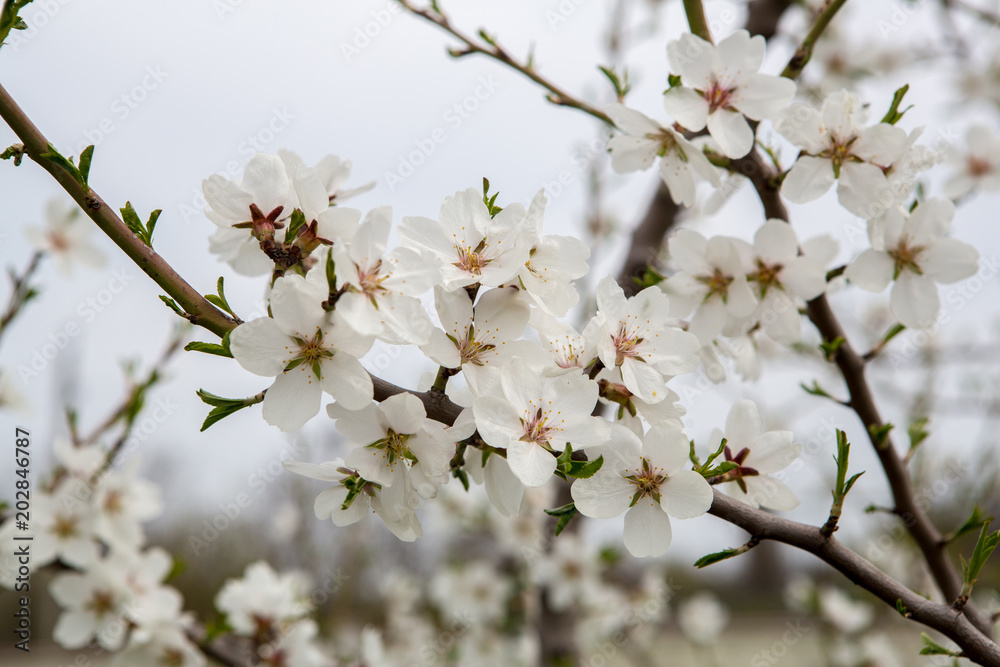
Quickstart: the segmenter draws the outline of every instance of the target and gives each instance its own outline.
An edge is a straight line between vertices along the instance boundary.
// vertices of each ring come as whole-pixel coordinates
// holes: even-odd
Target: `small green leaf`
[[[51,143],[47,145],[47,151],[39,156],[57,164],[70,173],[84,189],[88,189],[86,181],[77,166],[73,163],[72,158],[68,159],[61,155]]]
[[[265,392],[256,395],[245,399],[232,399],[218,396],[204,390],[198,389],[197,394],[202,401],[209,405],[214,406],[206,418],[200,430],[203,431],[222,419],[244,408],[262,401],[265,394]]]
[[[558,519],[555,529],[555,535],[558,536],[570,522],[577,512],[575,504],[571,502],[566,505],[551,510],[545,509],[545,513]]]
[[[28,27],[18,15],[18,11],[33,0],[9,0],[4,3],[0,17],[0,47],[2,47],[11,29],[23,30]]]
[[[641,288],[644,288],[657,285],[663,281],[666,278],[650,265],[647,265],[644,269],[642,275],[633,278],[634,283]]]
[[[906,618],[909,618],[909,611],[903,603],[901,599],[897,599],[896,608],[900,615]]]
[[[178,315],[183,318],[187,319],[186,313],[179,307],[173,299],[165,295],[159,295],[159,298],[170,308]]]
[[[89,174],[94,151],[94,145],[90,145],[82,151],[80,156],[78,169],[81,176],[83,185],[89,189]]]
[[[681,80],[681,76],[673,74],[668,74],[668,87],[671,88],[676,87],[682,85]]]
[[[169,582],[186,570],[187,564],[181,557],[174,557],[172,561],[171,567],[164,579],[164,582]]]
[[[912,105],[899,112],[899,107],[903,99],[909,88],[908,83],[895,91],[890,108],[880,122],[895,125],[912,106]]]
[[[0,159],[5,160],[13,159],[15,167],[20,166],[25,153],[24,144],[13,144],[2,153],[0,153]]]
[[[292,242],[297,236],[302,228],[306,226],[306,220],[304,214],[301,210],[296,208],[292,212],[291,217],[285,236],[286,242]]]
[[[709,478],[719,476],[739,467],[739,464],[733,461],[724,461],[718,466],[704,470],[698,470],[705,478]]]
[[[195,341],[193,341],[184,346],[184,350],[189,351],[196,351],[214,355],[232,358],[231,352],[221,345],[217,344]]]
[[[877,449],[883,449],[887,445],[890,432],[895,426],[891,423],[886,423],[880,426],[877,426],[873,424],[868,427],[873,441]]]
[[[971,514],[967,520],[945,539],[949,542],[956,540],[966,534],[980,528],[985,523],[993,520],[993,516],[985,516],[981,509],[976,505],[973,509]]]
[[[739,548],[726,549],[722,551],[706,555],[697,560],[694,564],[695,567],[700,569],[719,562],[738,556],[746,551]]]
[[[229,625],[226,614],[224,613],[208,621],[205,625],[205,636],[203,641],[207,644],[232,631],[233,628]]]
[[[924,648],[920,652],[921,655],[945,655],[953,657],[960,657],[961,653],[949,649],[936,642],[926,633],[922,631],[921,638],[924,644]]]
[[[718,448],[715,452],[710,455],[703,465],[695,469],[695,471],[704,476],[706,472],[710,470],[713,463],[716,459],[724,453],[728,441],[723,437]]]
[[[464,489],[468,492],[470,488],[470,486],[467,472],[462,468],[455,468],[453,471],[453,476],[458,479],[462,484]]]
[[[566,476],[580,479],[591,478],[602,466],[604,461],[602,456],[593,461],[572,461],[570,469],[566,472]]]
[[[964,581],[971,588],[977,581],[981,570],[1000,542],[1000,531],[989,534],[990,521],[988,520],[983,523],[980,535],[970,560],[963,566]]]
[[[930,433],[926,428],[929,421],[929,417],[922,417],[911,423],[907,429],[907,433],[910,441],[910,451],[914,450],[918,447],[929,437]]]
[[[840,347],[847,341],[842,337],[838,337],[832,341],[820,343],[820,347],[824,354],[827,361],[832,361]]]

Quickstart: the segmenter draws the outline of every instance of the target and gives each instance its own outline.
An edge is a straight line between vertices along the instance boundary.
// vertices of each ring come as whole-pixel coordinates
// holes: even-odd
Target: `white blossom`
[[[440,209],[438,221],[420,217],[404,217],[396,232],[405,246],[429,252],[440,264],[443,288],[448,291],[477,283],[489,287],[496,287],[513,280],[528,259],[531,247],[523,242],[522,236],[526,213],[522,204],[511,204],[491,218],[481,192],[474,187],[446,199]]]
[[[660,157],[660,174],[674,203],[689,207],[695,204],[695,175],[717,186],[721,185],[720,175],[700,149],[671,127],[663,126],[639,112],[617,103],[604,108],[605,112],[624,134],[609,139],[608,147],[612,155],[612,168],[619,173],[646,170]]]
[[[423,307],[416,298],[431,288],[439,279],[437,268],[429,258],[410,248],[401,247],[385,252],[391,225],[391,210],[388,206],[372,210],[358,229],[349,244],[337,243],[332,250],[337,279],[337,288],[342,291],[336,303],[336,310],[350,326],[362,335],[386,337],[389,342],[399,342],[419,345],[427,343],[432,325]]]
[[[109,651],[116,651],[123,645],[127,632],[127,618],[133,605],[134,594],[129,587],[123,570],[107,560],[96,559],[87,564],[85,573],[63,573],[53,578],[49,588],[51,594],[62,610],[53,632],[53,639],[65,649],[77,649],[86,646],[96,637],[98,644]]]
[[[668,242],[669,254],[680,270],[661,283],[660,287],[670,297],[671,315],[682,317],[694,312],[687,330],[703,344],[709,343],[721,333],[741,333],[740,326],[757,308],[758,302],[749,285],[747,276],[750,272],[749,256],[753,253],[745,242],[730,237],[716,236],[708,239],[693,230],[681,229]]]
[[[311,478],[335,483],[334,485],[318,495],[314,504],[314,510],[318,520],[331,519],[335,526],[347,526],[360,521],[367,513],[369,509],[379,515],[392,533],[401,540],[411,542],[422,535],[422,528],[414,511],[419,504],[419,496],[411,483],[402,466],[396,467],[391,485],[385,486],[363,478],[355,471],[347,467],[341,458],[319,464],[291,461],[283,461],[283,466],[291,472]]]
[[[36,250],[47,254],[52,258],[62,275],[68,277],[72,275],[75,263],[97,268],[105,264],[105,256],[91,244],[90,237],[94,227],[74,202],[59,197],[48,200],[45,211],[45,224],[43,228],[28,226],[24,228],[25,235]]]
[[[679,625],[685,637],[693,643],[704,646],[710,645],[717,640],[729,621],[729,613],[716,597],[710,593],[703,592],[696,594],[680,603],[677,617]]]
[[[276,378],[263,399],[263,419],[285,431],[297,430],[319,411],[323,391],[331,394],[338,403],[349,409],[359,409],[369,404],[374,396],[371,379],[358,360],[371,346],[373,340],[352,330],[336,312],[330,318],[321,306],[328,293],[324,283],[311,282],[297,275],[289,275],[278,279],[272,291],[270,304],[273,318],[263,317],[239,325],[230,336],[232,354],[242,367],[257,375]]]
[[[793,442],[793,434],[789,431],[764,431],[758,408],[754,402],[746,399],[736,402],[730,410],[726,422],[724,434],[715,434],[714,441],[726,437],[725,460],[737,463],[738,467],[726,474],[727,478],[735,478],[720,485],[727,494],[750,506],[780,511],[792,510],[799,505],[799,499],[783,482],[770,475],[786,468],[801,454],[802,448],[801,444]]]
[[[95,489],[94,506],[96,510],[95,534],[113,548],[136,549],[142,545],[144,538],[141,524],[160,515],[163,510],[163,503],[159,487],[138,476],[139,459],[131,459],[118,471],[112,471],[103,476]]]
[[[672,536],[668,514],[677,518],[693,518],[708,512],[713,500],[713,490],[699,473],[683,469],[688,461],[689,441],[677,422],[665,421],[651,427],[642,439],[625,427],[615,426],[612,431],[611,442],[600,450],[605,460],[602,466],[592,477],[576,480],[570,489],[578,511],[591,518],[613,518],[625,512],[624,544],[627,550],[635,557],[659,556],[666,552]]]
[[[698,366],[697,350],[699,346],[696,337],[666,323],[670,302],[658,287],[650,287],[627,299],[622,288],[610,277],[606,277],[597,286],[597,313],[584,331],[584,337],[596,339],[597,354],[606,367],[620,370],[623,384],[634,394],[647,403],[657,403],[667,398],[666,377],[691,372]]]
[[[472,390],[478,392],[488,368],[496,369],[508,359],[519,346],[516,342],[521,335],[529,319],[529,308],[513,289],[492,289],[481,295],[475,305],[465,290],[447,291],[439,286],[435,288],[436,307],[443,329],[433,329],[429,343],[420,347],[421,351],[442,367],[452,369],[461,368]]]
[[[401,393],[357,411],[349,411],[332,404],[328,409],[330,416],[336,419],[336,429],[357,446],[345,457],[345,465],[354,470],[362,477],[385,487],[391,486],[397,477],[397,468],[405,473],[416,490],[422,497],[433,497],[448,478],[450,460],[455,451],[455,444],[440,423],[428,419],[423,403],[411,393]]]
[[[664,104],[668,113],[687,129],[698,132],[706,127],[727,157],[741,158],[751,151],[754,141],[754,133],[746,119],[760,120],[772,117],[791,102],[797,87],[791,79],[758,73],[765,54],[765,40],[760,34],[753,37],[745,30],[738,30],[715,46],[692,33],[683,33],[680,39],[669,42],[667,48],[671,69],[682,77],[683,86],[674,85],[664,94]]]
[[[473,407],[479,433],[489,445],[506,450],[508,463],[515,476],[526,486],[540,486],[550,479],[556,467],[556,456],[562,453],[568,442],[576,449],[601,444],[609,437],[606,422],[591,415],[598,398],[598,385],[580,372],[546,379],[533,372],[523,360],[515,358],[505,364],[499,373],[502,396],[484,395],[477,397]]]
[[[780,343],[791,344],[799,341],[801,330],[801,319],[799,313],[799,300],[808,301],[822,294],[826,288],[826,269],[820,262],[799,252],[798,240],[790,224],[782,220],[770,219],[758,230],[754,238],[754,262],[753,271],[748,277],[755,287],[759,305],[753,319],[760,322],[767,334]]]
[[[979,253],[971,246],[959,240],[945,237],[955,213],[954,205],[948,200],[932,199],[921,203],[911,214],[900,208],[890,209],[880,218],[869,223],[869,237],[873,247],[863,252],[845,271],[846,278],[866,291],[881,292],[892,281],[891,306],[894,316],[904,325],[911,328],[926,328],[935,324],[940,306],[937,283],[953,283],[973,275],[978,267]]]
[[[308,596],[309,581],[304,574],[297,571],[278,573],[265,561],[261,560],[247,566],[241,578],[227,580],[215,597],[215,607],[226,615],[227,621],[236,635],[251,636],[267,636],[287,624],[302,618],[312,609]]]
[[[968,130],[966,136],[966,147],[963,152],[954,147],[949,153],[948,161],[956,170],[946,183],[944,189],[944,196],[953,199],[960,199],[975,190],[991,192],[1000,189],[1000,136],[983,125],[973,125]]]
[[[781,193],[792,203],[808,203],[826,192],[839,179],[838,195],[840,203],[851,212],[867,219],[875,217],[894,203],[894,194],[884,171],[903,156],[908,146],[908,137],[904,130],[886,123],[878,123],[869,127],[862,127],[865,121],[865,111],[857,97],[844,89],[828,96],[819,111],[800,103],[789,106],[777,127],[778,131],[803,150],[782,183]]]

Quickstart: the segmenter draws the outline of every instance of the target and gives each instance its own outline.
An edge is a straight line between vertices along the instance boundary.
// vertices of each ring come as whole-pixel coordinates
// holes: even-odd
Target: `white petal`
[[[908,144],[908,137],[906,132],[901,128],[884,123],[879,123],[861,131],[856,142],[851,147],[851,152],[862,159],[884,166],[889,166],[903,156]]]
[[[975,274],[978,269],[979,253],[974,247],[956,239],[945,238],[939,241],[924,251],[919,258],[919,264],[926,277],[936,282],[948,284],[967,278]]]
[[[766,476],[753,476],[745,478],[748,496],[759,506],[776,511],[790,511],[799,505],[799,499],[782,481]]]
[[[758,256],[766,262],[772,264],[783,264],[790,261],[797,256],[798,248],[798,241],[795,233],[790,224],[782,220],[776,219],[770,219],[756,233],[754,237],[754,248]]]
[[[606,471],[602,468],[590,478],[576,480],[570,488],[571,494],[577,508],[583,515],[593,518],[611,518],[619,516],[628,509],[637,487],[634,486],[619,473],[612,471]]]
[[[743,399],[736,402],[730,410],[726,422],[725,434],[735,452],[747,446],[760,435],[762,428],[761,416],[756,404],[752,400]]]
[[[718,143],[724,154],[731,158],[741,158],[750,152],[754,144],[754,133],[743,114],[727,109],[719,109],[708,116],[707,124],[710,134]]]
[[[606,106],[603,110],[611,119],[614,124],[624,132],[635,137],[642,137],[650,133],[655,134],[661,132],[661,125],[644,114],[619,103],[613,103]]]
[[[660,146],[659,142],[643,137],[635,137],[627,135],[619,135],[609,139],[608,148],[611,152],[613,170],[618,173],[628,173],[634,171],[640,171],[648,169],[656,159]]]
[[[892,279],[896,262],[887,253],[870,249],[865,251],[852,263],[845,269],[845,277],[851,282],[868,291],[875,292],[882,292]]]
[[[916,275],[910,271],[903,271],[894,283],[891,294],[891,308],[893,313],[902,324],[909,328],[922,329],[931,327],[935,324],[940,306],[940,301],[936,284],[931,280],[923,276]]]
[[[756,120],[772,118],[790,103],[796,92],[795,82],[787,78],[764,74],[755,73],[741,78],[741,86],[738,93],[739,98],[735,107],[749,118]]]
[[[689,460],[690,447],[688,438],[676,422],[668,421],[652,426],[643,439],[642,457],[648,460],[650,464],[663,470],[666,474],[671,475],[675,473],[685,466]]]
[[[829,159],[804,155],[800,155],[783,181],[781,191],[785,198],[794,203],[805,203],[816,199],[828,191],[835,181],[832,164]]]
[[[663,98],[664,107],[668,114],[682,126],[690,131],[699,131],[704,129],[708,117],[709,105],[705,97],[692,88],[684,86],[675,86],[666,91]]]
[[[391,397],[382,402],[379,407],[391,429],[399,434],[415,434],[421,429],[426,419],[426,410],[421,400],[412,394],[405,392]]]
[[[537,444],[520,441],[513,441],[507,447],[507,462],[515,476],[526,486],[535,487],[543,485],[551,478],[556,467],[556,458],[549,452]]]
[[[711,487],[702,475],[692,470],[682,470],[669,476],[667,480],[660,486],[661,504],[665,512],[676,518],[685,519],[700,516],[707,512],[712,506],[714,495]]]
[[[266,422],[279,427],[282,431],[287,432],[298,430],[319,411],[321,399],[321,390],[319,381],[312,369],[303,364],[291,370],[278,375],[266,394],[262,403],[262,415]]]
[[[272,377],[281,373],[297,351],[297,346],[273,319],[264,317],[240,325],[230,333],[230,349],[235,359],[246,370],[259,376]]]
[[[669,518],[657,503],[648,497],[643,497],[625,514],[624,543],[627,550],[635,557],[655,557],[663,555],[669,547],[672,537]]]
[[[511,517],[519,515],[523,492],[523,486],[518,478],[514,475],[505,459],[496,455],[490,455],[484,470],[484,484],[491,503],[505,516]],[[479,452],[473,452],[474,457]]]

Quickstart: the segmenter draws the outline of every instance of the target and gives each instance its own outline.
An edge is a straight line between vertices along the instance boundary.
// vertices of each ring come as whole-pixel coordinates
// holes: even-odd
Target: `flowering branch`
[[[466,46],[461,49],[453,49],[448,52],[454,57],[461,57],[475,53],[486,55],[523,74],[549,91],[546,99],[551,103],[580,110],[608,124],[614,124],[607,115],[595,107],[566,92],[539,74],[535,68],[531,58],[525,63],[521,63],[508,54],[495,40],[482,29],[479,34],[484,43],[479,43],[454,27],[447,16],[435,4],[429,9],[420,9],[408,0],[399,0],[400,4],[411,13],[433,23],[463,42]]]
[[[62,163],[46,156],[52,155],[52,145],[31,121],[4,88],[0,85],[0,115],[24,144],[24,151],[56,180],[107,236],[119,246],[131,260],[169,294],[184,310],[184,317],[193,323],[204,327],[220,336],[235,328],[237,322],[211,304],[179,275],[168,263],[131,231],[109,205],[94,191],[81,183],[79,177],[68,170]]]

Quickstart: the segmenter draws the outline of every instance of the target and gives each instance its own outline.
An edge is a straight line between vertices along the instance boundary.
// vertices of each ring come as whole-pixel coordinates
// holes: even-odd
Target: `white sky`
[[[26,17],[33,28],[0,51],[0,81],[50,140],[67,156],[96,143],[90,185],[116,208],[130,200],[144,219],[152,208],[163,208],[153,245],[199,291],[212,292],[218,275],[226,276],[229,301],[241,315],[257,310],[264,282],[240,277],[209,255],[206,239],[215,227],[196,212],[202,178],[249,159],[254,136],[266,152],[289,147],[311,164],[329,152],[353,161],[353,185],[375,180],[377,188],[347,204],[365,210],[389,202],[397,222],[402,215],[435,216],[444,197],[489,177],[502,202],[527,199],[566,170],[570,184],[546,208],[546,232],[580,234],[586,208],[586,174],[575,166],[574,156],[601,128],[580,112],[549,105],[536,85],[482,56],[452,61],[444,51],[454,41],[428,23],[387,12],[387,0],[324,2],[258,0],[91,3],[53,0],[28,6]],[[10,373],[31,409],[21,414],[0,413],[4,434],[16,424],[30,428],[37,444],[36,474],[52,436],[65,432],[60,413],[67,398],[80,407],[84,428],[102,418],[121,395],[120,358],[154,359],[177,318],[156,299],[161,292],[107,240],[97,241],[109,260],[103,270],[80,269],[67,281],[47,262],[38,276],[44,289],[1,342],[0,367]],[[285,439],[252,408],[199,434],[197,429],[208,409],[193,393],[200,387],[225,396],[250,396],[268,384],[227,360],[186,352],[151,398],[177,407],[141,447],[148,473],[166,486],[168,507],[214,507],[246,489],[253,471],[278,456]],[[492,2],[451,0],[443,6],[467,33],[485,25],[511,53],[523,56],[534,42],[539,70],[566,89],[600,102],[608,96],[595,64],[608,62],[601,41],[610,2],[557,0]],[[807,441],[832,419],[855,439],[857,467],[870,469],[848,509],[885,501],[885,485],[853,415],[798,391],[797,382],[817,379],[837,395],[842,392],[833,372],[818,366],[768,361],[785,369],[776,379],[753,384],[734,381],[709,389],[689,404],[688,433],[705,438],[735,397],[757,398],[774,426],[794,427],[799,440]],[[946,104],[955,67],[925,62],[862,88],[879,117],[899,84],[910,81],[912,109],[900,126],[927,126],[924,137],[955,134],[974,120],[997,127],[995,112],[976,105]],[[45,200],[61,193],[47,174],[27,160],[20,168],[0,163],[1,264],[23,268],[31,251],[20,227],[41,222]],[[685,28],[678,3],[668,3],[650,35],[640,35],[626,54],[636,86],[629,104],[661,118],[660,98],[667,72],[664,43]],[[808,206],[792,207],[793,223],[802,238],[829,232],[841,243],[842,262],[864,248],[849,232],[857,225],[830,195]],[[982,341],[995,328],[997,284],[989,280],[971,301],[949,306],[951,337]],[[791,484],[804,497],[816,497],[790,516],[817,523],[825,516],[833,439],[827,436],[824,449]],[[638,221],[657,182],[653,172],[609,179],[609,210],[626,228]],[[991,228],[996,199],[980,196],[959,210],[954,232],[990,258],[1000,255],[1000,241]],[[761,221],[759,207],[747,189],[698,228],[705,233],[728,232],[749,239]],[[721,544],[718,521],[708,518],[676,525],[674,555],[687,561]],[[71,322],[83,330],[38,376],[22,383],[15,369]],[[884,47],[877,21],[891,20],[898,3],[878,0],[854,16],[858,37]],[[439,128],[445,138],[411,176],[391,190],[385,176]],[[107,287],[117,269],[133,279],[91,322],[78,307]],[[384,373],[388,379],[411,387],[431,364],[408,353]],[[926,8],[886,39],[922,43],[936,15]],[[624,239],[596,250],[590,283],[617,270]],[[852,294],[832,299],[849,324],[867,311],[857,304],[886,304],[889,297]],[[976,422],[955,419],[954,437],[937,436],[928,444],[950,449],[979,435]],[[709,20],[733,16],[720,35],[742,24],[740,7],[724,2],[708,2]],[[909,392],[922,376],[905,368],[898,373],[872,372],[877,386],[901,377]],[[792,49],[792,40],[783,40],[768,57],[766,71],[778,72]],[[882,401],[887,419],[905,424],[905,403]],[[333,430],[322,412],[305,430],[317,437]],[[632,12],[630,26],[649,28],[645,5]],[[383,23],[367,43],[353,40],[381,17]],[[6,462],[0,473],[0,489],[12,488]],[[331,458],[328,447],[303,456],[311,460]],[[16,141],[7,127],[0,127],[2,147]],[[464,119],[453,108],[464,103],[470,111]],[[723,534],[734,543],[743,536],[735,530]],[[561,6],[567,20],[552,24]],[[348,59],[344,45],[359,47]]]

